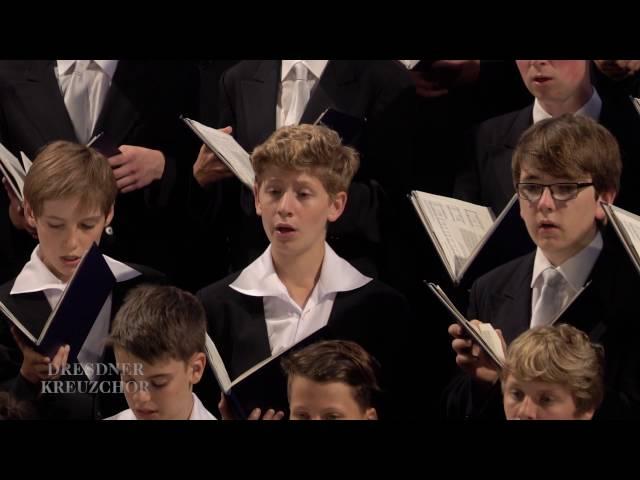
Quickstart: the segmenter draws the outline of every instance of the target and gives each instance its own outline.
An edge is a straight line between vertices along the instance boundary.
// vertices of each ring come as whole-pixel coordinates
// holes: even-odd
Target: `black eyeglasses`
[[[577,182],[568,182],[549,184],[530,183],[526,182],[522,183],[517,183],[516,186],[517,193],[520,198],[533,202],[538,201],[541,197],[545,188],[549,188],[552,198],[558,201],[567,201],[576,198],[580,190],[587,187],[593,186],[594,182],[585,182],[581,183]]]

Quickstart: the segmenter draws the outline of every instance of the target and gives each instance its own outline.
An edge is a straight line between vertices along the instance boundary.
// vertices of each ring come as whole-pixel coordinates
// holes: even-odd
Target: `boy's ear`
[[[188,373],[190,380],[190,384],[197,384],[201,379],[204,373],[204,369],[206,365],[206,355],[202,352],[198,352],[192,356],[188,366]]]
[[[377,412],[375,408],[371,407],[372,408],[368,408],[365,413],[365,419],[368,420],[378,420],[378,417]]]
[[[255,181],[253,186],[254,202],[257,216],[261,216],[262,211],[259,199],[259,186],[257,181]]]
[[[594,408],[589,410],[579,415],[575,415],[577,416],[575,418],[579,420],[591,420],[595,412]]]
[[[330,198],[330,211],[328,217],[328,222],[333,222],[337,220],[342,214],[345,208],[347,200],[347,193],[343,191],[338,193],[332,198]]]
[[[30,227],[35,228],[36,226],[36,221],[34,212],[29,203],[25,200],[24,203],[24,214],[27,221]]]
[[[597,206],[595,218],[600,221],[604,221],[606,219],[606,215],[600,203],[601,201],[609,204],[613,204],[616,196],[616,191],[607,191],[600,194],[597,199]]]
[[[113,204],[110,208],[109,212],[107,214],[105,221],[105,227],[108,226],[109,226],[113,219],[114,215],[114,206]]]

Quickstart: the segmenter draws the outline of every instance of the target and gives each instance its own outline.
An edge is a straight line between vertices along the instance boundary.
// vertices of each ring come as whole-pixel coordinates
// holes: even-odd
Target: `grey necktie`
[[[532,315],[531,327],[550,325],[562,308],[565,295],[565,291],[566,281],[562,274],[555,268],[550,267],[542,272],[543,280],[543,285]]]
[[[301,62],[297,62],[293,67],[294,78],[290,105],[283,125],[285,126],[298,124],[302,116],[308,102],[310,95],[308,88],[307,82],[308,68]]]
[[[64,95],[64,99],[66,107],[74,127],[78,142],[85,144],[90,140],[92,125],[90,107],[89,88],[96,73],[87,68],[92,60],[76,60],[75,67],[73,73]]]

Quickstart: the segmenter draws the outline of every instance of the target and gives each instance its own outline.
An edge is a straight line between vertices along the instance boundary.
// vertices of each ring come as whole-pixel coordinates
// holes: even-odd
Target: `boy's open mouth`
[[[296,229],[290,225],[286,224],[277,224],[275,230],[280,234],[287,234],[292,233],[296,231]]]

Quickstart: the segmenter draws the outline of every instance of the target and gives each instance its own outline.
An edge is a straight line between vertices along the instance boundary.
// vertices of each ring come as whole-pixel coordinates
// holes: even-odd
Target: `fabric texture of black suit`
[[[400,399],[411,390],[406,380],[412,378],[413,363],[408,360],[409,325],[412,315],[406,300],[401,294],[377,280],[373,280],[358,289],[337,294],[323,337],[327,339],[341,339],[355,341],[376,358],[381,366],[380,384],[389,397],[386,405],[391,416],[409,415]],[[263,304],[263,297],[254,297],[239,293],[229,286],[241,272],[238,272],[199,291],[197,295],[203,304],[207,315],[209,333],[217,347],[232,379],[236,377],[257,363],[271,355]],[[207,392],[198,391],[199,396],[209,397],[214,406],[219,398],[219,390],[206,386]]]
[[[22,360],[22,354],[11,334],[9,319],[0,319],[0,389],[9,391],[19,399],[34,403],[39,419],[98,419],[113,415],[128,408],[123,393],[109,393],[104,386],[105,391],[97,394],[79,393],[55,393],[52,386],[49,393],[39,394],[40,384],[35,385],[30,383],[19,373]],[[44,324],[51,312],[51,308],[43,292],[38,292],[10,295],[14,279],[0,286],[0,299],[12,312],[19,319],[27,316],[39,320]],[[163,274],[144,266],[129,264],[142,274],[127,281],[117,282],[112,292],[111,322],[122,304],[128,291],[137,286],[145,283],[162,284],[166,283],[166,278]],[[59,379],[64,382],[78,382],[89,381],[84,375],[63,375]],[[120,380],[118,376],[111,373],[97,378],[99,382],[107,382],[111,385]],[[102,363],[116,365],[112,349],[106,348]]]
[[[459,199],[490,207],[498,215],[506,205],[515,192],[513,184],[511,168],[511,159],[519,139],[523,132],[532,125],[532,118],[533,104],[526,108],[493,118],[479,125],[472,135],[473,139],[469,146],[470,150],[466,156],[467,164],[457,175],[454,188],[454,196]],[[602,109],[599,122],[615,136],[621,148],[623,167],[620,190],[616,204],[634,212],[640,211],[640,136],[636,134],[640,129],[640,118],[627,97],[610,93],[606,96],[602,95]]]
[[[637,418],[640,408],[640,356],[636,347],[640,332],[636,320],[640,312],[636,300],[640,279],[613,231],[604,231],[604,247],[589,276],[590,283],[570,307],[564,312],[559,321],[572,325],[588,334],[591,340],[602,345],[605,350],[605,399],[595,418]],[[531,282],[535,252],[499,267],[478,279],[472,286],[468,316],[490,324],[501,330],[507,344],[529,328],[531,313]],[[449,386],[444,396],[446,415],[452,417],[504,418],[499,384],[489,389],[478,384],[465,374],[460,374]]]
[[[162,178],[143,189],[119,195],[116,202],[112,236],[104,235],[102,246],[104,251],[115,258],[147,265],[169,273],[178,268],[174,261],[177,255],[172,255],[186,227],[184,209],[192,162],[196,158],[198,143],[179,119],[179,115],[194,116],[197,109],[198,74],[195,63],[185,62],[120,60],[94,130],[94,134],[102,132],[115,145],[127,144],[160,150],[164,153],[166,162]],[[0,61],[0,141],[17,156],[21,150],[32,160],[44,145],[55,140],[77,141],[54,71],[56,60],[30,61]],[[34,246],[33,240],[23,232],[17,232],[4,212],[1,216],[0,241],[7,243],[1,254],[0,280],[5,281],[18,273]],[[6,195],[1,195],[0,208],[6,213]]]

